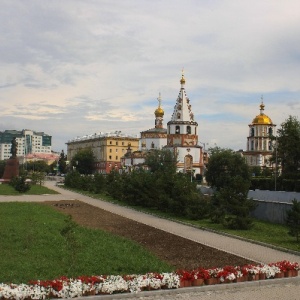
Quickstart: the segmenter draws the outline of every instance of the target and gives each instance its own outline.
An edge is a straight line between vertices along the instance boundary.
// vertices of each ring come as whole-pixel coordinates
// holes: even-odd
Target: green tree
[[[277,152],[274,148],[273,161],[275,161],[277,155],[277,160],[281,167],[282,177],[289,179],[295,179],[300,178],[300,123],[298,119],[294,116],[290,116],[281,124],[281,128],[277,129]]]
[[[149,166],[150,170],[154,173],[158,171],[163,172],[167,172],[171,174],[177,173],[176,172],[177,156],[172,152],[169,150],[156,150],[156,149],[148,152],[145,159],[145,164]]]
[[[93,152],[91,148],[87,148],[81,150],[75,154],[71,161],[71,165],[81,174],[90,174],[94,173],[95,165],[95,157]]]
[[[289,228],[289,232],[288,233],[292,236],[296,237],[297,242],[299,242],[300,232],[300,202],[298,202],[295,198],[292,202],[292,206],[291,210],[288,210],[287,213],[286,223]]]
[[[1,160],[0,163],[0,178],[2,178],[3,177],[6,164],[6,161],[5,160]]]
[[[209,185],[215,190],[212,199],[212,210],[211,217],[214,222],[220,222],[230,228],[248,229],[251,225],[252,221],[250,217],[250,213],[255,207],[253,200],[247,198],[248,193],[251,182],[250,179],[251,178],[249,168],[242,156],[230,149],[223,149],[216,147],[217,148],[210,149],[211,155],[207,166],[206,179]]]
[[[65,155],[64,150],[62,150],[58,161],[58,170],[61,174],[65,174],[67,171],[67,155]]]
[[[29,175],[30,178],[33,185],[34,183],[34,185],[39,184],[41,186],[45,180],[45,173],[43,172],[31,172]]]
[[[26,169],[27,171],[40,172],[49,173],[50,169],[50,167],[47,163],[46,161],[42,160],[39,160],[35,161],[30,161],[26,162]]]

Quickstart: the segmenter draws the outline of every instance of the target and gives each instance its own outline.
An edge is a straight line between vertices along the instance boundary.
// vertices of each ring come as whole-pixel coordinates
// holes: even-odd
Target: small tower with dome
[[[154,113],[155,115],[155,127],[141,132],[141,148],[145,150],[156,149],[162,149],[167,143],[167,129],[163,127],[163,123],[164,111],[161,106],[162,98],[160,93],[159,92],[159,97],[157,98],[158,102],[158,106]]]
[[[260,107],[260,112],[253,120],[251,124],[249,124],[249,134],[247,138],[247,150],[243,154],[246,159],[248,165],[251,166],[267,167],[271,167],[269,160],[271,158],[273,150],[271,138],[275,135],[276,125],[272,122],[271,118],[264,113],[265,106],[262,97]]]

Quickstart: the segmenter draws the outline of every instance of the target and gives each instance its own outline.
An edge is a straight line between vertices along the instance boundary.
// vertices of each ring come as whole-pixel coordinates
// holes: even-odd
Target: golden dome
[[[158,117],[163,117],[164,115],[164,110],[160,107],[158,107],[155,111],[155,116]]]
[[[157,109],[155,111],[155,116],[158,117],[163,117],[164,115],[164,111],[161,107],[161,93],[159,93],[159,97],[157,99],[159,104]]]
[[[185,81],[184,74],[182,74],[182,77],[180,81],[181,84],[185,84]]]
[[[266,115],[263,113],[265,105],[264,106],[263,101],[260,105],[260,114],[255,117],[252,122],[252,124],[256,124],[267,125],[273,124],[271,119]]]
[[[253,119],[252,123],[255,124],[265,124],[267,125],[272,124],[272,120],[266,115],[265,114],[261,114],[257,116]]]

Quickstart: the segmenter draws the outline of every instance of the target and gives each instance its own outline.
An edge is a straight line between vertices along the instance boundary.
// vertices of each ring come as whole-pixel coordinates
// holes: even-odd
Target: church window
[[[251,141],[251,150],[254,150],[254,141]]]
[[[250,131],[250,136],[254,136],[254,128],[250,128],[252,129],[250,130],[251,132]]]
[[[178,110],[181,110],[182,109],[181,105],[178,105]]]
[[[191,134],[191,126],[187,126],[187,134]]]
[[[268,133],[271,137],[273,134],[273,129],[270,127],[268,131]]]
[[[178,134],[180,134],[180,126],[177,125],[175,129],[175,133]]]
[[[180,119],[181,118],[181,114],[179,113],[177,113],[177,118]]]

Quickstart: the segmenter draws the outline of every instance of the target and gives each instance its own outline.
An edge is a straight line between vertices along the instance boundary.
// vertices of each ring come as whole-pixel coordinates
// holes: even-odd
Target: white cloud
[[[120,130],[136,134],[154,126],[154,111],[157,106],[157,93],[162,92],[165,125],[170,118],[180,88],[179,81],[183,66],[186,74],[186,88],[199,129],[200,141],[236,149],[245,148],[248,125],[259,112],[260,96],[264,95],[267,113],[276,124],[280,125],[290,114],[298,116],[300,111],[299,100],[300,89],[298,76],[300,64],[300,4],[297,0],[281,1],[255,1],[222,0],[206,1],[190,0],[184,1],[172,0],[158,1],[135,0],[109,1],[80,0],[49,1],[27,0],[5,0],[1,2],[0,55],[0,99],[1,119],[0,130],[29,128],[53,135],[53,149],[65,148],[64,143],[73,137],[100,131]]]

